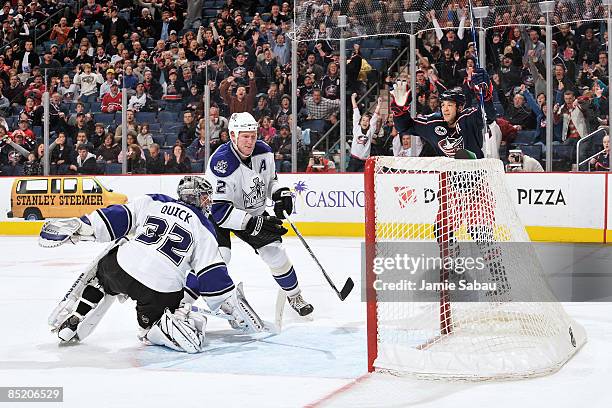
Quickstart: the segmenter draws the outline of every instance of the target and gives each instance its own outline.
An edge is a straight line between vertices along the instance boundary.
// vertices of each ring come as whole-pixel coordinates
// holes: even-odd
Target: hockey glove
[[[484,68],[475,68],[473,75],[472,73],[471,82],[472,86],[480,87],[484,86],[488,86],[490,82],[490,80],[489,76],[487,72]]]
[[[245,231],[246,233],[264,240],[273,240],[289,232],[286,228],[282,226],[282,222],[278,217],[263,215],[251,217],[247,223]]]
[[[87,217],[77,218],[61,219],[46,221],[41,230],[39,237],[39,246],[48,248],[59,246],[68,241],[75,243],[81,240],[94,240],[94,230]]]
[[[274,201],[274,210],[276,217],[280,219],[285,219],[283,211],[287,211],[287,214],[291,214],[293,209],[293,201],[290,190],[286,187],[282,187],[275,192],[272,196],[272,200]]]

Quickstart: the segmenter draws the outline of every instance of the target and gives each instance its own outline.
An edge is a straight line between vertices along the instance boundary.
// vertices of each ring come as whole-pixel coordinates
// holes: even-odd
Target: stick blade
[[[352,279],[352,278],[349,277],[345,283],[344,286],[338,295],[340,299],[340,300],[344,301],[351,292],[354,287],[354,283]]]

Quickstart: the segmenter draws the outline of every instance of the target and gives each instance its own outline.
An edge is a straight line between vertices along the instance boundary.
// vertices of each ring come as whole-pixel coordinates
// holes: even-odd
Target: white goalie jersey
[[[230,141],[223,145],[216,150],[210,159],[206,177],[211,183],[213,187],[213,196],[212,215],[216,224],[224,228],[236,230],[245,230],[247,220],[246,213],[255,216],[260,215],[265,211],[268,199],[280,187],[276,176],[274,156],[270,147],[262,141],[257,141],[253,152],[248,161],[242,161]]]
[[[152,194],[137,198],[125,205],[115,205],[100,209],[82,218],[84,222],[89,221],[95,232],[96,241],[108,242],[133,233],[134,237],[119,247],[117,254],[117,262],[130,275],[143,284],[156,291],[166,293],[182,290],[185,284],[187,274],[192,270],[197,274],[198,278],[206,272],[209,277],[219,274],[219,279],[208,279],[199,294],[204,295],[233,288],[233,283],[226,278],[226,268],[219,254],[213,226],[201,210],[162,194]]]

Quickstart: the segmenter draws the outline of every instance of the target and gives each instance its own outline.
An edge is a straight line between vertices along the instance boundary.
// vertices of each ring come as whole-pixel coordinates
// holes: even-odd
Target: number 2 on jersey
[[[157,248],[158,251],[170,259],[174,264],[178,266],[184,258],[184,254],[188,251],[192,244],[193,240],[191,233],[179,225],[175,223],[170,229],[166,238],[162,245]],[[147,245],[154,245],[159,243],[164,237],[168,229],[168,225],[167,221],[161,218],[153,216],[148,216],[144,225],[145,232],[137,236],[135,240]]]

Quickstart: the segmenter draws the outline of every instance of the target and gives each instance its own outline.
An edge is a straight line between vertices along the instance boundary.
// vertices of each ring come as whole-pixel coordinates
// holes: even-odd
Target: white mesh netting
[[[312,40],[323,39],[336,40],[340,38],[359,38],[371,36],[394,36],[410,33],[410,24],[404,21],[403,12],[420,11],[420,19],[414,26],[414,31],[432,30],[435,26],[433,20],[442,28],[471,27],[469,8],[467,0],[352,0],[348,1],[332,0],[298,0],[293,3],[296,20],[296,34],[291,34],[300,40]],[[488,16],[474,25],[488,29],[494,27],[512,28],[518,26],[545,25],[545,17],[536,0],[475,0],[472,7],[489,6]],[[608,14],[602,2],[594,0],[579,1],[571,0],[555,0],[555,8],[550,20],[553,25],[575,23],[579,26],[586,22],[603,21]],[[347,26],[342,33],[338,26],[338,15],[347,16]],[[460,21],[465,17],[463,25]]]
[[[377,337],[370,355],[376,369],[433,378],[449,378],[479,380],[538,376],[556,371],[587,341],[584,329],[567,315],[550,290],[534,250],[513,206],[504,182],[504,172],[501,162],[493,159],[475,160],[457,160],[445,158],[418,158],[378,157],[372,158],[366,171],[366,195],[369,199],[366,209],[367,245],[370,249],[367,268],[368,302],[375,302],[375,312],[368,315],[368,335]],[[394,258],[401,251],[415,257],[430,252],[441,258],[482,258],[484,267],[460,274],[457,268],[444,268],[420,271],[415,275],[389,275],[385,281],[396,282],[405,277],[415,282],[418,288],[423,280],[435,283],[460,281],[486,283],[483,290],[451,291],[441,287],[428,297],[420,290],[372,290],[373,281],[385,276],[374,274],[372,264],[375,258]]]

